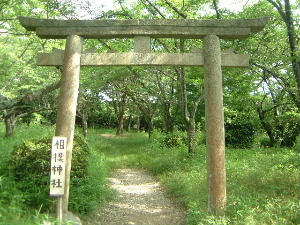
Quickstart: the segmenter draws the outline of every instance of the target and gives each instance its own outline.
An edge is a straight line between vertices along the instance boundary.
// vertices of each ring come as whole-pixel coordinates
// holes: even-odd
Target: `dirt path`
[[[114,172],[110,179],[112,187],[118,191],[118,198],[114,201],[109,203],[103,207],[92,220],[86,224],[91,225],[167,225],[182,225],[186,224],[186,215],[184,209],[183,209],[171,199],[167,197],[165,191],[157,180],[145,170],[121,169]]]

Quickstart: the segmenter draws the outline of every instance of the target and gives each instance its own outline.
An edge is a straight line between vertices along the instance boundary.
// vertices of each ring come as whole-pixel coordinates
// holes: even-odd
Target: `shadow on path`
[[[110,178],[112,188],[116,189],[118,193],[117,199],[103,206],[88,224],[100,225],[182,225],[186,224],[186,212],[181,206],[172,199],[168,198],[165,191],[158,181],[150,174],[146,170],[124,169],[119,169],[114,172]]]

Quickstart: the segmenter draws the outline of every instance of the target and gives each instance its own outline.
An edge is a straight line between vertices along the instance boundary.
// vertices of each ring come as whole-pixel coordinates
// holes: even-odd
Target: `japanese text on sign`
[[[64,195],[65,172],[66,153],[67,139],[66,137],[65,137],[53,137],[52,144],[51,163],[51,167],[50,188],[50,196],[55,196],[59,197]]]

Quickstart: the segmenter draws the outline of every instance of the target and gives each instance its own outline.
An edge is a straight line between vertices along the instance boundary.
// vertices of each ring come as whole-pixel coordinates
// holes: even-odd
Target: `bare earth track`
[[[186,224],[186,212],[181,206],[172,199],[168,198],[165,191],[158,181],[150,174],[146,170],[123,169],[117,169],[112,175],[110,179],[112,187],[117,190],[118,196],[116,200],[104,205],[90,221],[86,221],[85,224],[92,225],[182,225]]]

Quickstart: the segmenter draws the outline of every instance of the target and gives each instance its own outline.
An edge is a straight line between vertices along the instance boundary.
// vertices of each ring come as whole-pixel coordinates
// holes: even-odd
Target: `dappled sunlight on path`
[[[88,224],[119,225],[144,225],[148,224],[155,225],[182,225],[186,224],[186,214],[183,208],[173,201],[175,200],[167,197],[165,192],[159,182],[150,174],[144,170],[122,169],[117,169],[109,179],[111,183],[111,185],[118,193],[117,199],[104,206],[97,214],[96,218],[94,218],[94,222]]]

